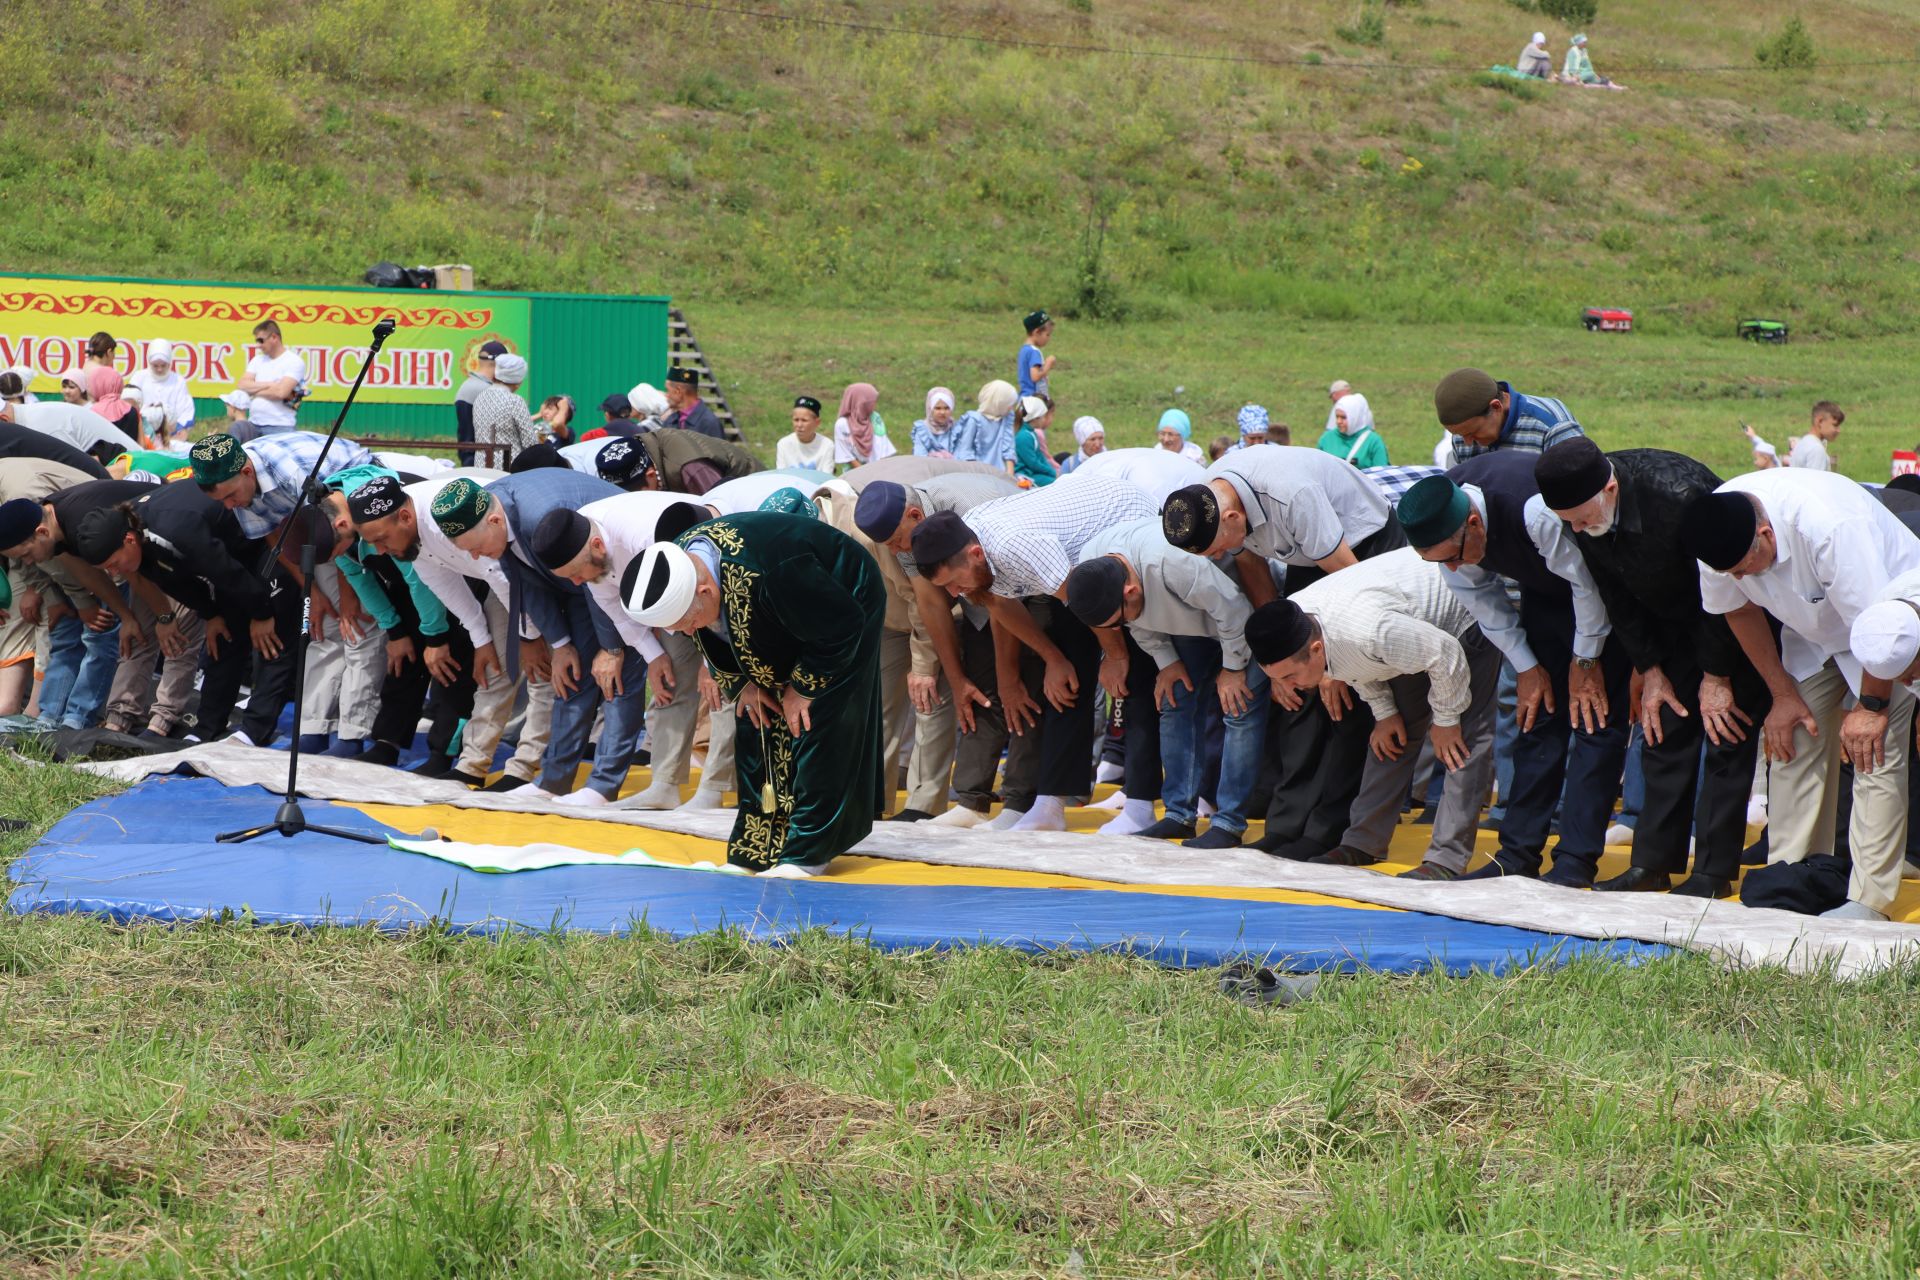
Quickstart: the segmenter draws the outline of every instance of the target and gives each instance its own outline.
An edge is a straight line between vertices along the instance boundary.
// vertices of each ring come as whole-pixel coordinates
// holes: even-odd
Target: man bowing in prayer
[[[814,519],[757,511],[700,523],[672,542],[655,542],[624,573],[620,593],[632,618],[641,625],[694,635],[723,694],[737,702],[736,748],[739,806],[728,848],[728,862],[777,878],[811,877],[866,836],[884,805],[879,657],[885,605],[883,584],[872,558],[850,537]]]

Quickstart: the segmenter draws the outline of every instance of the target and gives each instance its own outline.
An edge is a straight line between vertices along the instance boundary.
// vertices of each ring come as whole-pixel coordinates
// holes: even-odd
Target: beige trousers
[[[504,774],[528,781],[537,780],[550,733],[553,696],[550,682],[529,680],[523,672],[520,681],[510,680],[502,669],[494,672],[487,685],[477,688],[473,710],[462,736],[462,750],[457,769],[472,776],[487,776],[499,743],[511,719],[522,683],[527,687],[527,707],[515,752],[505,766]],[[508,657],[504,645],[517,644],[509,628],[507,608],[490,594],[484,602],[489,634],[495,638],[495,648],[503,667]]]
[[[1793,736],[1794,760],[1771,764],[1769,808],[1770,862],[1800,862],[1810,854],[1833,851],[1837,816],[1837,789],[1842,761],[1839,738],[1842,719],[1854,702],[1842,674],[1831,660],[1819,672],[1799,683],[1799,691],[1820,730],[1816,739],[1797,728]],[[1889,712],[1884,765],[1870,773],[1855,772],[1849,838],[1853,865],[1848,897],[1884,914],[1899,891],[1908,819],[1908,774],[1915,698],[1902,685],[1895,684]]]
[[[154,667],[161,654],[153,613],[138,593],[130,593],[130,607],[147,640],[122,660],[115,673],[106,707],[106,723],[134,735],[149,727],[168,733],[181,719],[194,691],[194,681],[204,649],[204,623],[196,613],[170,601],[187,648],[179,655],[161,660],[157,686]]]

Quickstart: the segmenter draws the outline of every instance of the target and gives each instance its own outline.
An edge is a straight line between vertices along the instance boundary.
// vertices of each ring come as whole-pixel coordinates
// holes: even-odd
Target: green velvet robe
[[[758,870],[785,861],[817,866],[848,850],[866,836],[885,804],[879,658],[885,604],[883,583],[871,555],[848,536],[809,516],[756,512],[704,522],[680,537],[683,548],[705,539],[720,551],[719,591],[726,638],[716,628],[702,629],[696,636],[713,677],[730,699],[752,682],[779,699],[787,684],[811,699],[812,729],[794,738],[778,720],[763,731],[739,714],[735,744],[739,806],[728,848],[728,862]],[[771,782],[773,805],[763,809],[763,785]]]

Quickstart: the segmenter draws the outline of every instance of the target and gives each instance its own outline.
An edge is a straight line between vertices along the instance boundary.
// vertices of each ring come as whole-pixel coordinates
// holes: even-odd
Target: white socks
[[[1116,791],[1105,799],[1097,803],[1088,805],[1089,808],[1107,811],[1116,811],[1121,809],[1126,801],[1124,793],[1120,791]]]
[[[1888,916],[1857,901],[1849,900],[1838,907],[1819,913],[1822,918],[1851,920],[1886,921]]]
[[[258,746],[244,730],[234,730],[223,740],[243,746],[252,747]]]
[[[929,820],[930,824],[960,829],[971,829],[988,821],[986,814],[962,805],[955,805],[943,813]]]
[[[681,802],[680,788],[677,784],[664,780],[659,780],[619,804],[623,808],[659,810],[676,808]]]
[[[543,800],[556,800],[557,796],[534,783],[529,783],[525,786],[517,789],[512,793],[524,799]]]
[[[796,880],[809,879],[820,875],[826,871],[828,864],[803,864],[782,862],[757,873],[757,878]]]
[[[1120,764],[1106,761],[1101,761],[1098,766],[1096,772],[1096,783],[1109,783],[1121,781],[1124,776],[1124,766]]]
[[[1062,831],[1066,829],[1065,813],[1067,805],[1065,797],[1053,796],[1037,796],[1027,814],[1018,820],[1010,829],[1016,831]]]
[[[1155,806],[1152,800],[1126,798],[1121,813],[1100,827],[1099,835],[1130,835],[1145,829],[1155,821]]]
[[[1025,817],[1027,811],[1015,810],[1006,807],[997,817],[979,824],[978,829],[1000,831],[1011,829],[1014,825]]]
[[[557,798],[555,803],[577,807],[601,807],[609,804],[608,797],[589,787],[585,787]]]
[[[677,806],[677,811],[684,812],[716,810],[725,807],[725,792],[700,788],[683,803]]]

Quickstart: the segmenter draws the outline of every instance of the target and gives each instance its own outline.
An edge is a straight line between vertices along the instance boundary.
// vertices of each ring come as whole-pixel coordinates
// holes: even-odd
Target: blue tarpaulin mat
[[[269,820],[278,798],[263,789],[180,777],[152,780],[75,810],[12,866],[11,911],[90,913],[121,923],[194,921],[235,913],[263,924],[366,925],[398,931],[436,922],[461,932],[564,929],[619,935],[640,926],[678,937],[729,927],[769,941],[814,928],[861,937],[882,948],[947,948],[986,944],[1033,950],[1116,950],[1179,967],[1208,967],[1248,958],[1296,970],[1365,968],[1394,972],[1501,972],[1593,954],[1633,960],[1666,953],[1663,946],[1623,941],[1596,941],[1418,913],[1105,890],[857,884],[740,878],[663,868],[568,866],[503,875],[481,873],[410,853],[310,834],[219,846],[213,835]],[[307,800],[309,820],[372,833],[399,833],[346,805]]]

